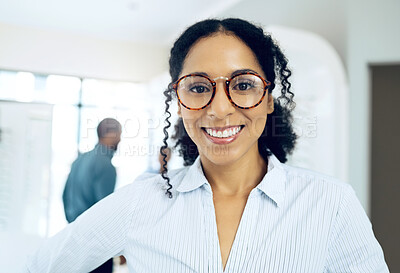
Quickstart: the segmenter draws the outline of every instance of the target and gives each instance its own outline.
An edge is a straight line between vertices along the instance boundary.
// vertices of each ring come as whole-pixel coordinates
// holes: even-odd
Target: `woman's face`
[[[182,117],[185,128],[190,137],[197,147],[202,161],[206,160],[217,165],[227,165],[242,159],[258,156],[258,140],[264,129],[267,117],[273,110],[273,100],[271,95],[266,96],[261,104],[251,109],[239,109],[231,104],[225,92],[225,80],[217,80],[216,93],[212,103],[202,110],[189,110],[180,105],[178,107],[178,114]],[[211,79],[222,77],[231,78],[232,74],[240,70],[250,70],[257,73],[267,80],[252,50],[236,36],[221,33],[198,40],[190,50],[185,60],[180,77],[192,73],[201,73],[206,75]]]

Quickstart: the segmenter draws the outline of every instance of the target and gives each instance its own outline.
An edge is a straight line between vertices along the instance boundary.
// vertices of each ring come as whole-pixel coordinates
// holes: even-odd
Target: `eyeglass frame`
[[[221,76],[216,78],[213,80],[206,76],[202,74],[198,74],[194,73],[185,75],[180,78],[172,85],[172,89],[175,90],[178,100],[186,109],[191,110],[201,110],[205,108],[210,105],[214,98],[216,93],[216,80],[221,79],[225,79],[225,92],[231,104],[240,109],[251,109],[256,107],[261,104],[271,84],[272,83],[266,80],[260,75],[256,73],[252,72],[243,72],[237,74],[230,78],[225,77]],[[264,91],[262,96],[258,102],[255,105],[247,107],[243,107],[236,104],[232,99],[229,90],[229,86],[231,81],[235,78],[242,75],[252,75],[256,76],[261,79],[264,84]],[[181,100],[179,96],[178,90],[179,83],[184,79],[193,76],[199,76],[205,78],[212,84],[213,90],[212,96],[207,104],[199,108],[194,108],[186,106]]]

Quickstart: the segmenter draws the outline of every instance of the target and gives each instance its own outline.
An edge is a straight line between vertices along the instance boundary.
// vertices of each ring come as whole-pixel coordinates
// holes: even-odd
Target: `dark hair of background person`
[[[97,134],[99,139],[103,138],[109,133],[119,133],[121,130],[121,125],[116,119],[110,118],[105,118],[98,124],[97,129]]]
[[[287,80],[291,75],[291,71],[288,67],[288,61],[277,44],[270,35],[266,34],[261,27],[258,27],[244,20],[235,18],[230,18],[221,20],[213,19],[208,19],[197,23],[188,28],[175,42],[171,50],[169,62],[170,72],[172,81],[164,92],[165,98],[165,112],[166,116],[165,121],[166,124],[163,130],[165,136],[163,140],[164,145],[161,147],[160,152],[164,157],[164,170],[161,175],[165,179],[168,186],[166,192],[172,199],[172,186],[167,175],[166,160],[166,154],[162,151],[168,147],[167,140],[169,138],[168,129],[171,125],[169,118],[172,116],[169,110],[171,99],[177,97],[172,87],[173,83],[177,81],[183,67],[184,61],[191,47],[200,39],[220,33],[235,36],[243,41],[254,53],[265,75],[267,80],[272,83],[268,91],[270,94],[275,87],[277,81],[280,86],[280,96],[274,100],[274,111],[268,117],[264,131],[258,140],[259,152],[265,159],[272,153],[282,162],[287,162],[287,155],[293,151],[297,137],[292,126],[293,121],[291,113],[295,106],[293,99],[294,93],[290,91],[291,83]],[[185,166],[192,165],[199,154],[195,143],[191,140],[186,131],[183,124],[182,118],[179,118],[175,127],[175,133],[172,137],[176,142],[175,147],[183,157]]]

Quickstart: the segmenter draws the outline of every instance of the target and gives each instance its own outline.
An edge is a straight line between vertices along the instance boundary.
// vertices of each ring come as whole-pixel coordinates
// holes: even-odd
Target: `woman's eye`
[[[209,89],[207,87],[199,85],[195,86],[194,86],[190,88],[190,91],[194,93],[204,93],[209,91]]]
[[[235,90],[244,91],[248,90],[252,88],[253,88],[253,84],[245,82],[241,82],[243,83],[239,83],[234,86],[234,88]]]

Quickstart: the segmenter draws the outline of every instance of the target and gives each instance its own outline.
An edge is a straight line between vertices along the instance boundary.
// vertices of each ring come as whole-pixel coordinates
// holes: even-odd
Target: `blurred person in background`
[[[63,196],[64,210],[68,223],[74,222],[76,218],[93,205],[114,191],[116,183],[116,170],[111,161],[120,141],[122,129],[121,125],[117,120],[110,118],[106,118],[101,121],[97,127],[98,142],[93,150],[80,155],[73,163],[64,189]],[[98,272],[111,273],[113,269],[113,259],[110,259],[92,272]]]

